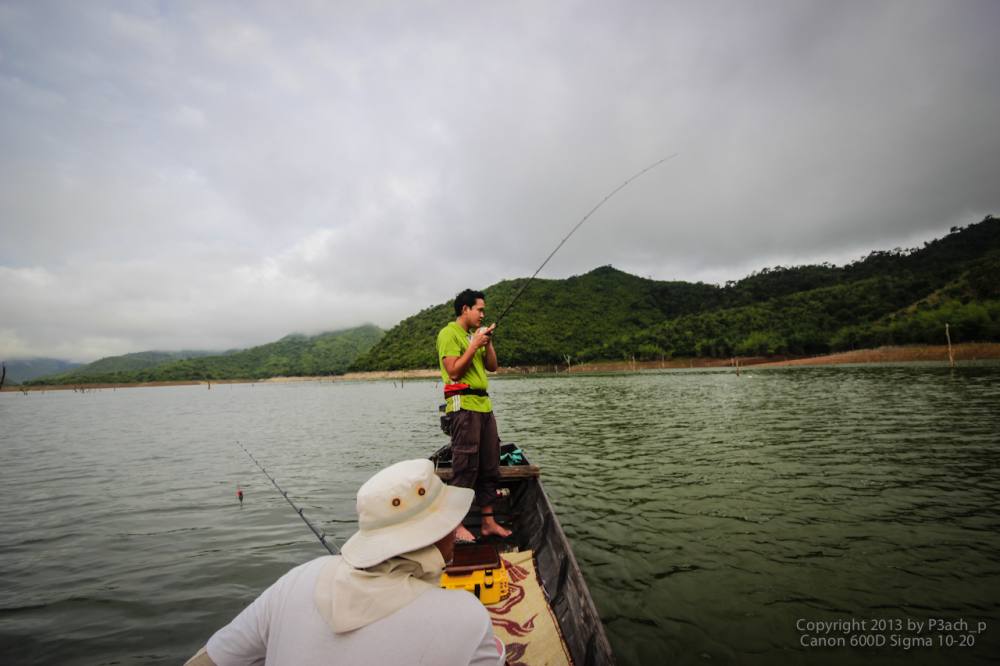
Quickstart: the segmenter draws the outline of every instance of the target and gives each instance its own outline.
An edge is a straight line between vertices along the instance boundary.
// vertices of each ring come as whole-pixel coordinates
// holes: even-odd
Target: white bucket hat
[[[395,556],[431,545],[452,531],[462,520],[470,508],[474,495],[471,489],[445,485],[435,474],[433,463],[425,458],[398,462],[377,473],[362,485],[357,494],[357,510],[359,518],[359,529],[341,548],[341,555],[347,563],[356,568],[367,568]]]

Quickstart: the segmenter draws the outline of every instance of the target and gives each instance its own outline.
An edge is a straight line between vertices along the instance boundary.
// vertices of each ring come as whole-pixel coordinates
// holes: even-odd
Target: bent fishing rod
[[[600,208],[616,194],[632,182],[653,169],[679,155],[679,153],[674,153],[638,171],[609,193],[582,218],[559,243],[531,276],[521,287],[502,312],[494,324],[493,332],[520,297],[531,282],[574,233]]]
[[[327,541],[326,532],[320,532],[304,514],[303,509],[299,507],[288,497],[288,493],[281,488],[276,481],[257,460],[241,443],[237,442],[239,446],[272,483],[278,491],[292,507],[331,555],[337,555],[338,551],[335,546],[332,547]]]

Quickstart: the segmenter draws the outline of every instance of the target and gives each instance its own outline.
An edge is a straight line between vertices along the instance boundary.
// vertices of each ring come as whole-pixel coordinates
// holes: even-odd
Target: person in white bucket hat
[[[474,499],[472,489],[443,485],[428,459],[401,461],[379,472],[363,484],[356,495],[360,529],[343,545],[340,556],[324,556],[290,570],[209,640],[204,648],[187,662],[188,666],[230,666],[261,663],[299,666],[349,664],[464,666],[494,666],[505,663],[504,645],[494,636],[488,612],[469,592],[441,589],[438,585],[441,573],[454,551],[455,532]]]

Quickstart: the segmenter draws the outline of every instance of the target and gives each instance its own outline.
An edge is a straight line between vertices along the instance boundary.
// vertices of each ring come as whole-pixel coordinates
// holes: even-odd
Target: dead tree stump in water
[[[954,357],[950,335],[950,327],[948,323],[946,323],[945,331],[947,340],[948,352],[950,367],[953,368],[955,367]]]

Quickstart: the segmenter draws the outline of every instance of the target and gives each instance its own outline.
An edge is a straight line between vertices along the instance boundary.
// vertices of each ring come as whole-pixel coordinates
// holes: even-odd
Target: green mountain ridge
[[[826,264],[767,268],[723,285],[650,280],[606,266],[566,279],[535,279],[495,333],[502,366],[563,364],[567,362],[702,356],[724,358],[733,355],[808,355],[887,344],[944,343],[944,324],[948,324],[953,342],[1000,341],[1000,220],[989,215],[979,223],[953,228],[949,234],[913,249],[878,250],[843,267]],[[106,358],[72,371],[25,381],[30,384],[93,383],[264,378],[278,376],[319,376],[354,371],[436,368],[435,340],[439,329],[454,318],[450,301],[408,316],[386,333],[372,324],[313,336],[290,334],[277,341],[249,349],[224,352],[146,352]],[[485,288],[488,323],[502,311],[528,279],[505,280]]]
[[[147,351],[131,353],[103,358],[75,369],[69,374],[83,376],[101,375],[119,372],[127,372],[151,368],[169,361],[186,359],[220,354],[216,351],[184,350],[182,351]]]
[[[870,344],[944,343],[944,317],[949,317],[954,342],[1000,340],[1000,314],[995,307],[998,264],[993,253],[1000,253],[1000,220],[989,215],[979,223],[953,229],[947,236],[925,243],[922,248],[876,251],[843,267],[827,264],[768,268],[722,286],[649,280],[607,266],[563,280],[534,280],[494,335],[503,366],[565,363],[567,357],[581,361],[773,354],[812,355]],[[401,321],[383,340],[351,365],[353,370],[384,370],[436,367],[435,344],[437,331],[454,316],[450,303],[439,304]],[[488,321],[504,309],[525,279],[506,280],[485,289]],[[918,305],[939,291],[943,296],[935,302]]]
[[[28,384],[125,383],[167,381],[243,379],[249,380],[280,376],[317,376],[342,374],[357,357],[371,348],[385,334],[380,328],[369,324],[358,327],[314,335],[290,334],[274,342],[242,350],[234,350],[222,353],[200,352],[143,352],[102,359],[72,372],[38,378]]]

